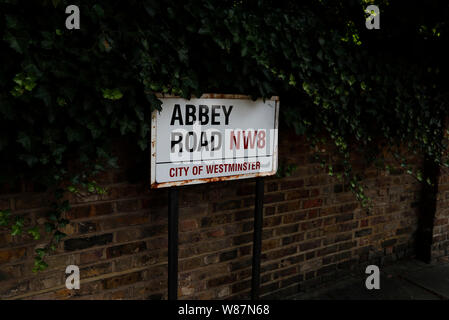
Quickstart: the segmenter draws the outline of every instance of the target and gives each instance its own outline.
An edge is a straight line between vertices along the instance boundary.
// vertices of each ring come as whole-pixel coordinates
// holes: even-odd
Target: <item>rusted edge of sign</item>
[[[156,126],[157,110],[152,111],[151,128],[151,180],[150,185],[151,189],[156,189],[166,187],[189,185],[214,182],[235,180],[275,175],[278,168],[278,135],[277,130],[274,143],[273,162],[273,170],[269,172],[253,173],[210,178],[194,179],[157,183],[155,175],[156,171]],[[220,99],[246,99],[251,100],[251,97],[246,95],[218,94],[202,94],[201,99],[209,98]],[[269,101],[275,101],[275,129],[278,129],[279,113],[279,97],[274,95],[272,98],[265,100]],[[178,96],[157,94],[157,98],[182,98]]]
[[[197,99],[243,99],[252,100],[251,96],[247,95],[235,94],[222,94],[206,93],[202,95]],[[161,93],[157,93],[155,94],[157,98],[182,98],[182,97],[174,95],[167,94]],[[277,96],[273,96],[270,98],[265,99],[265,100],[272,101],[279,101],[279,97]],[[192,95],[192,99],[196,99],[196,97]]]
[[[252,178],[264,176],[270,176],[276,174],[277,168],[270,172],[246,174],[228,176],[208,178],[177,181],[166,182],[160,183],[155,183],[151,185],[151,188],[154,189],[166,187],[179,186],[206,183],[224,181],[236,180],[248,178]]]
[[[151,150],[150,148],[151,158],[150,169],[151,173],[150,178],[150,182],[151,188],[157,188],[156,185],[156,131],[157,133],[156,126],[157,110],[152,111],[151,122]]]

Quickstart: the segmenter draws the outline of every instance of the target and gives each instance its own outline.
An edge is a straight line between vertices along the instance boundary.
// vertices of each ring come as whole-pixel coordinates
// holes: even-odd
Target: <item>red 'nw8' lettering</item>
[[[243,148],[248,150],[248,144],[251,149],[255,148],[254,147],[256,142],[256,136],[257,138],[257,148],[264,148],[265,144],[266,132],[263,130],[259,131],[255,130],[256,131],[250,131],[246,133],[244,129],[243,131],[236,131],[238,132],[231,131],[230,136],[230,149],[240,149],[241,137],[243,140]],[[251,137],[251,132],[253,134]]]

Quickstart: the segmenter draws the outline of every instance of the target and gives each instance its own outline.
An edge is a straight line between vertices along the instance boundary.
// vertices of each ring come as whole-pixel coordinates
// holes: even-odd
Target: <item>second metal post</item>
[[[264,185],[264,179],[265,178],[261,177],[256,178],[255,199],[254,222],[254,228],[253,232],[254,236],[253,241],[253,249],[252,272],[252,282],[251,299],[255,300],[259,299],[260,283],[260,262],[262,239],[263,211]]]

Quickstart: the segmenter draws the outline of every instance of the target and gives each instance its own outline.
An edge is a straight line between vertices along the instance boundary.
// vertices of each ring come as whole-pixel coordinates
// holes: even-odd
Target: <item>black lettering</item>
[[[212,132],[211,137],[211,142],[212,146],[211,151],[213,151],[220,150],[222,142],[222,137],[220,132]],[[215,137],[217,137],[217,140],[216,144],[214,144],[215,140]]]
[[[197,147],[197,137],[195,133],[191,131],[187,133],[185,145],[187,151],[189,152],[193,152]],[[191,136],[193,139],[193,144],[191,144]]]
[[[209,109],[207,105],[200,105],[199,108],[199,120],[202,126],[208,124],[209,120]]]
[[[201,141],[200,146],[202,147],[206,147],[206,151],[209,151],[208,143],[209,144],[207,140],[206,132],[201,132],[201,139],[200,139]]]
[[[225,124],[228,125],[229,123],[229,117],[231,112],[233,108],[233,106],[229,106],[228,112],[227,110],[226,112],[226,108],[227,107],[223,106],[222,107],[225,117]]]
[[[172,132],[171,135],[171,152],[174,152],[174,147],[176,144],[180,144],[179,149],[179,152],[182,152],[182,144],[179,143],[181,143],[182,139],[182,133],[178,132]]]
[[[171,119],[170,125],[174,125],[175,120],[177,120],[179,121],[179,125],[183,125],[183,123],[181,111],[179,103],[174,105],[173,113]]]
[[[186,125],[193,125],[196,120],[196,114],[195,116],[196,110],[196,109],[195,105],[191,105],[187,104],[186,107]]]
[[[222,108],[220,107],[222,106],[214,105],[212,107],[212,120],[211,124],[214,125],[219,125],[220,123],[221,122],[214,120],[217,118],[215,117],[219,117],[219,114],[218,109]]]

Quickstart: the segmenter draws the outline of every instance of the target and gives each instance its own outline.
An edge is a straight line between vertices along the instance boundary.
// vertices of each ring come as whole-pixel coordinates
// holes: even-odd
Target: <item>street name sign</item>
[[[151,188],[157,188],[265,176],[274,175],[277,170],[277,157],[279,100],[276,96],[266,100],[258,99],[254,101],[247,96],[241,95],[211,94],[205,94],[198,98],[188,100],[173,96],[158,96],[162,103],[162,111],[154,111],[152,115],[151,140]]]

